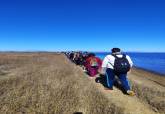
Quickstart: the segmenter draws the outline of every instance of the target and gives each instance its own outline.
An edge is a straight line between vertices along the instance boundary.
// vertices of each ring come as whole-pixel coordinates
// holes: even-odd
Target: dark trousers
[[[116,75],[113,70],[114,69],[107,68],[106,71],[107,84],[108,88],[112,89],[115,81],[115,75]],[[127,74],[117,74],[118,77],[125,91],[130,90],[130,86],[129,82],[127,78]]]

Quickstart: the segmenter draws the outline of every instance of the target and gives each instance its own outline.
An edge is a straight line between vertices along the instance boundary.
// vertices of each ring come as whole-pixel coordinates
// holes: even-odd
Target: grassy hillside
[[[108,91],[104,90],[103,86],[94,82],[94,79],[89,79],[86,74],[83,73],[81,69],[73,64],[63,55],[51,53],[1,53],[0,56],[0,114],[64,114],[73,114],[77,112],[82,112],[82,114],[154,114],[158,112],[163,114],[164,108],[161,106],[164,106],[164,101],[162,101],[163,96],[158,95],[160,99],[158,99],[155,94],[151,97],[146,94],[138,94],[137,97],[132,97],[125,95],[117,88],[113,91]],[[132,83],[134,83],[134,89],[137,92],[148,93],[148,89],[144,92],[143,91],[141,83],[139,83],[131,79]],[[161,94],[164,94],[164,90],[160,90]],[[156,101],[156,104],[149,102]],[[159,102],[162,105],[158,107]],[[151,87],[146,86],[146,89]],[[154,98],[156,100],[149,100]],[[157,85],[154,86],[159,88]]]

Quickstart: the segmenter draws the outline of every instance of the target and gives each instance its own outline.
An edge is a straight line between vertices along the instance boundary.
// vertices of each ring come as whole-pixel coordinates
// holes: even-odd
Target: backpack
[[[120,58],[113,54],[114,55],[111,55],[115,57],[114,68],[114,72],[117,74],[126,74],[130,69],[131,68],[129,63],[127,59],[125,54],[124,53],[122,58]]]
[[[96,58],[91,58],[90,62],[90,66],[95,67],[99,66]]]

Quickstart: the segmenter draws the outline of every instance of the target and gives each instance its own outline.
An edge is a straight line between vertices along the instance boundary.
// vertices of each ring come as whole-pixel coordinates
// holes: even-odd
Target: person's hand
[[[100,70],[99,74],[100,76],[104,76],[106,74],[104,73]]]
[[[101,68],[99,68],[98,71],[99,74],[101,74]]]
[[[105,75],[105,72],[106,68],[100,68],[99,71],[100,76],[101,75]]]

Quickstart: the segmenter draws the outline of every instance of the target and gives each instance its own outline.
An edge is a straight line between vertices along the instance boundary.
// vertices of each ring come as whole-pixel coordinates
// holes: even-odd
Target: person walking
[[[101,69],[102,61],[100,58],[96,57],[94,53],[90,53],[86,59],[84,63],[85,69],[86,69],[88,74],[89,74],[90,77],[94,77],[98,74],[100,69]]]
[[[127,73],[129,72],[133,65],[133,63],[131,59],[128,55],[122,53],[120,49],[121,48],[114,48],[110,51],[112,51],[112,53],[106,56],[103,61],[102,66],[102,73],[104,73],[106,77],[108,89],[111,90],[113,90],[114,80],[115,82],[115,76],[117,76],[118,77],[125,92],[129,95],[133,96],[136,94],[131,90],[130,85],[127,77]]]

